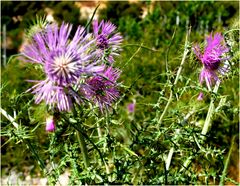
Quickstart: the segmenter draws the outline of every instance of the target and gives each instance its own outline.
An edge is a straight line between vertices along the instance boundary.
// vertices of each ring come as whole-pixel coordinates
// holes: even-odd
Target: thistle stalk
[[[80,132],[82,131],[76,130],[76,134],[77,138],[81,151],[85,167],[88,168],[90,164],[89,163],[89,159],[86,145],[83,134]],[[77,112],[75,108],[75,104],[73,107],[73,112],[74,118],[78,119],[77,118]]]
[[[82,132],[76,131],[77,138],[80,146],[81,152],[82,154],[85,167],[88,168],[89,166],[89,158],[87,152],[86,143],[85,143],[83,135],[80,133]]]
[[[171,161],[174,151],[174,147],[172,147],[169,152],[166,162],[166,169],[168,172],[170,165]]]
[[[214,104],[215,98],[212,97],[211,100],[208,112],[203,128],[201,133],[202,135],[206,135],[211,124],[211,120],[214,110]],[[219,79],[216,83],[215,87],[214,88],[213,93],[217,93],[220,83]]]
[[[184,51],[182,59],[178,70],[177,73],[175,80],[173,84],[174,87],[177,83],[179,79],[181,71],[182,71],[183,66],[185,62],[185,60],[189,51],[188,46],[188,41],[190,34],[191,30],[191,26],[187,32],[185,40]],[[162,114],[161,115],[158,121],[158,125],[159,127],[162,122],[163,118],[165,115],[172,100],[173,92],[172,88],[170,94],[170,95],[167,103]]]
[[[179,79],[180,75],[181,72],[186,59],[187,55],[189,51],[188,46],[188,42],[191,31],[191,27],[190,27],[186,35],[184,47],[184,51],[182,59],[174,82],[173,85],[174,86],[176,85]],[[167,103],[162,114],[161,115],[158,121],[158,128],[160,128],[160,126],[162,123],[163,118],[165,115],[171,102],[172,102],[173,93],[172,86],[171,88],[170,95]],[[175,150],[174,147],[172,147],[169,152],[168,157],[166,160],[166,168],[168,171],[171,162],[174,151]]]
[[[211,99],[210,105],[208,110],[208,114],[207,114],[205,122],[201,133],[202,135],[206,135],[208,131],[210,126],[211,126],[211,122],[212,116],[214,112],[214,103],[215,99],[213,96]],[[216,94],[218,90],[220,84],[220,80],[218,80],[215,85],[213,92],[214,93]],[[189,157],[184,163],[184,167],[186,167],[190,164],[192,157]],[[181,168],[180,172],[182,172],[184,169],[185,168]]]
[[[7,113],[4,109],[0,108],[0,113],[6,117],[13,125],[14,127],[18,129],[18,124],[14,121],[15,119]]]
[[[218,185],[222,185],[220,186],[224,185],[224,181],[227,174],[227,170],[229,163],[232,151],[233,151],[234,144],[236,137],[236,135],[232,137],[230,150],[229,150],[227,158],[224,165],[224,169],[221,177],[220,184]]]

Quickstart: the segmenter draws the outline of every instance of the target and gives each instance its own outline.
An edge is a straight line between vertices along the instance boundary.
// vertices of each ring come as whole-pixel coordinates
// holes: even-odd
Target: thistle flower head
[[[72,29],[72,25],[67,24],[63,23],[60,28],[55,24],[48,26],[44,32],[37,33],[33,38],[33,42],[26,46],[25,47],[22,53],[26,57],[28,61],[39,63],[43,66],[47,77],[57,85],[64,86],[75,83],[81,75],[81,74],[90,72],[91,70],[89,63],[93,53],[89,53],[88,47],[94,42],[89,40],[91,36],[90,34],[84,35],[84,28],[80,27],[79,26],[72,40],[70,40],[70,33]]]
[[[36,63],[41,66],[46,77],[44,80],[37,81],[37,82],[33,87],[28,90],[35,94],[35,102],[39,103],[43,101],[52,108],[56,107],[61,111],[70,111],[74,104],[75,103],[80,104],[86,99],[82,97],[83,95],[99,105],[101,109],[104,107],[109,107],[112,102],[118,97],[118,92],[116,88],[116,81],[120,73],[112,68],[106,68],[99,59],[99,51],[96,50],[96,47],[105,52],[106,47],[107,48],[112,50],[117,48],[114,44],[119,44],[121,40],[121,35],[113,33],[116,27],[110,23],[105,23],[102,21],[99,26],[97,25],[94,30],[95,38],[90,34],[86,34],[84,28],[79,26],[74,34],[72,32],[72,24],[62,23],[60,27],[56,24],[47,24],[44,29],[35,33],[23,48],[22,55],[26,62]],[[82,82],[86,82],[85,94],[79,95],[83,87]],[[107,56],[110,60],[112,58],[112,54]]]
[[[117,56],[121,48],[120,47],[121,43],[123,39],[121,35],[119,35],[121,34],[116,32],[116,26],[110,22],[101,21],[99,25],[97,20],[93,21],[93,33],[97,41],[96,42],[97,47],[98,49],[99,57],[103,56],[108,58],[109,63],[114,61],[114,56]]]
[[[116,82],[119,77],[120,73],[118,70],[111,68],[113,67],[108,67],[102,75],[96,76],[91,78],[86,81],[86,86],[84,86],[83,90],[87,98],[97,104],[102,112],[103,112],[104,108],[108,109],[111,105],[119,96],[119,92],[117,88],[117,84]]]
[[[222,61],[228,59],[225,57],[223,57],[224,53],[228,52],[228,50],[229,50],[224,41],[224,40],[223,36],[219,33],[217,33],[213,36],[212,37],[212,32],[211,35],[210,35],[206,38],[207,44],[204,50],[204,53],[202,54],[198,45],[196,47],[195,45],[194,51],[198,58],[207,69],[212,70],[218,70],[220,65]]]
[[[84,34],[84,28],[78,27],[73,38],[69,37],[72,30],[72,25],[63,23],[59,28],[56,24],[48,25],[46,29],[41,32],[36,33],[33,37],[30,43],[27,44],[23,49],[22,54],[24,57],[25,61],[40,64],[43,68],[46,78],[47,79],[41,81],[30,89],[34,93],[36,98],[35,102],[38,103],[44,99],[49,106],[57,106],[60,111],[69,111],[72,106],[72,100],[75,100],[79,104],[81,100],[77,94],[72,94],[72,88],[78,83],[80,78],[89,74],[97,73],[103,70],[104,67],[100,66],[92,60],[95,54],[91,49],[92,45],[95,41],[91,38],[91,34]]]
[[[223,56],[229,50],[224,41],[223,37],[220,33],[216,33],[213,37],[212,34],[206,38],[207,43],[203,53],[201,51],[198,45],[194,46],[194,51],[196,55],[203,65],[203,68],[200,74],[200,79],[199,77],[200,84],[202,84],[204,80],[207,84],[212,85],[219,79],[218,77],[218,73],[224,74],[228,69],[225,65],[224,67],[224,61],[228,59],[228,58]]]

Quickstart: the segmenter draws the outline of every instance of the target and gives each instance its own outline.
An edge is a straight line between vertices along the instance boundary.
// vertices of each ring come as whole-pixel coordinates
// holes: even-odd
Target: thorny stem
[[[187,32],[185,40],[184,51],[183,56],[181,61],[180,66],[177,72],[177,74],[173,85],[174,87],[177,83],[180,76],[181,70],[182,72],[183,65],[187,56],[188,52],[189,52],[188,45],[188,41],[191,31],[191,26]],[[169,106],[172,100],[173,95],[173,91],[171,86],[171,90],[169,98],[167,103],[161,116],[160,115],[160,119],[158,121],[158,127],[159,129],[162,122],[163,118],[166,113]],[[166,161],[166,168],[168,171],[171,162],[174,151],[174,147],[172,147],[169,152],[168,157]]]
[[[37,161],[40,167],[43,171],[45,173],[47,173],[47,169],[46,171],[45,166],[43,160],[39,157],[38,153],[31,143],[28,139],[24,139],[24,138],[17,136],[14,132],[14,135],[18,138],[19,138],[24,142],[25,142],[27,147],[29,148],[32,153],[34,157]],[[19,124],[14,121],[15,119],[7,113],[4,109],[0,108],[0,113],[6,117],[14,126],[17,129],[19,129]]]
[[[170,165],[171,161],[174,151],[174,147],[172,147],[169,152],[168,155],[167,159],[166,160],[166,169],[168,172]],[[183,122],[186,122],[192,114],[193,114],[197,111],[194,109],[191,111],[184,117]]]
[[[102,139],[102,132],[99,124],[97,121],[97,129],[99,141],[103,140]],[[101,160],[99,164],[100,164],[101,167],[102,163]],[[105,161],[104,164],[106,165]]]
[[[99,139],[101,140],[102,136],[101,128],[100,127],[99,123],[97,123],[97,130]]]
[[[111,182],[112,182],[112,176],[110,174],[109,163],[105,162],[104,161],[105,164],[106,172],[108,176],[108,181]],[[105,115],[106,120],[107,128],[109,128],[109,114],[110,113],[106,112],[106,117]],[[106,151],[106,147],[107,143],[105,142],[103,146],[104,152]],[[109,131],[106,132],[109,133]]]
[[[82,133],[77,130],[76,133],[78,142],[79,142],[80,147],[84,163],[85,167],[88,168],[90,164],[89,163],[89,159],[88,155],[85,141]],[[76,119],[77,117],[77,113],[74,106],[73,109],[73,114]]]
[[[213,97],[212,96],[211,100],[207,116],[206,117],[206,118],[201,134],[205,136],[206,135],[211,124],[211,120],[214,110],[214,104],[215,98]],[[220,80],[218,80],[215,85],[213,92],[213,93],[217,93],[220,83]],[[186,167],[190,164],[192,157],[189,157],[184,163],[184,167]],[[184,170],[184,169],[183,167],[180,171],[180,172]]]
[[[172,90],[171,90],[169,98],[167,103],[165,107],[163,112],[162,113],[158,122],[158,126],[159,124],[159,127],[162,122],[164,116],[172,100],[173,92]]]
[[[171,161],[174,151],[174,147],[172,147],[169,152],[166,162],[166,169],[168,172],[170,165]]]
[[[211,124],[211,120],[214,110],[214,104],[215,98],[212,97],[209,108],[208,112],[203,128],[201,133],[202,135],[206,135],[208,131],[208,127],[209,128]],[[216,83],[215,87],[214,88],[213,93],[217,93],[220,83],[219,79]]]
[[[127,64],[131,61],[140,50],[142,47],[143,42],[136,51],[124,65],[122,68],[123,70]]]
[[[83,158],[84,164],[87,169],[89,166],[89,160],[87,152],[86,144],[84,140],[83,136],[80,132],[76,131],[77,137],[80,147]]]
[[[175,86],[177,83],[180,76],[181,70],[182,72],[183,65],[185,61],[187,55],[189,51],[188,46],[188,39],[190,35],[191,29],[191,27],[190,27],[186,35],[185,43],[184,48],[184,53],[182,58],[181,63],[176,76],[173,86]],[[169,98],[167,103],[162,114],[161,115],[159,120],[158,121],[158,128],[162,122],[163,118],[166,113],[169,106],[172,100],[173,92],[172,90],[171,90]]]
[[[175,35],[177,27],[175,27],[171,40],[168,49],[167,47],[166,58],[165,56],[166,59],[165,60],[166,66],[165,66],[167,74],[169,70],[168,67],[168,58],[169,52],[173,42]]]
[[[18,124],[14,121],[15,119],[7,113],[4,109],[0,108],[0,114],[1,112],[3,116],[4,115],[14,126],[14,127],[18,129]]]
[[[224,36],[229,33],[233,31],[240,31],[240,29],[233,29],[226,31],[224,34]]]
[[[232,137],[230,150],[229,150],[227,158],[224,165],[224,169],[221,177],[220,184],[221,186],[224,185],[224,181],[227,174],[227,170],[231,155],[234,145],[236,137],[236,135],[235,135]]]

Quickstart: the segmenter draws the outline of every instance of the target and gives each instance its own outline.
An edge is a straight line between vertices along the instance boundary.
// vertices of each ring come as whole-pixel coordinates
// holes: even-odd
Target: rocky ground
[[[18,173],[15,171],[11,171],[8,176],[3,176],[0,178],[1,182],[1,186],[9,185],[16,186],[14,185],[23,186],[46,186],[48,185],[47,180],[47,178],[33,178],[30,176],[29,175],[27,176],[23,179],[23,173]],[[60,175],[58,182],[57,182],[56,186],[67,186],[69,178],[69,172],[66,171],[64,174]]]

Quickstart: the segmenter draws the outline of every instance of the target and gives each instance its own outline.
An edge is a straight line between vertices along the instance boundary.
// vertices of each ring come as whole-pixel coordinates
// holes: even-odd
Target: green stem
[[[80,147],[83,158],[84,164],[86,168],[88,168],[90,164],[89,163],[89,159],[87,151],[86,144],[84,140],[83,135],[80,133],[82,132],[76,131],[77,137]]]
[[[189,51],[188,48],[188,39],[190,35],[191,29],[190,27],[189,30],[187,32],[185,40],[184,51],[183,56],[181,61],[180,66],[177,72],[177,74],[173,85],[174,87],[177,83],[180,76],[181,70],[182,72],[183,65],[185,61],[187,55]],[[168,101],[165,107],[163,112],[160,117],[158,121],[158,127],[159,129],[162,122],[163,118],[165,115],[171,102],[172,102],[173,92],[172,88],[171,86],[171,90]],[[172,147],[169,152],[168,157],[165,163],[166,163],[166,170],[168,170],[173,156],[174,151],[175,151],[174,147]],[[175,30],[174,33],[172,40],[173,40],[175,34]],[[168,68],[166,65],[167,69],[165,70],[168,70]]]
[[[89,163],[89,159],[87,150],[85,141],[83,135],[81,131],[77,130],[76,133],[78,142],[79,142],[80,147],[84,163],[85,167],[88,168],[90,164]],[[74,118],[78,120],[77,114],[78,115],[74,104],[73,111]]]
[[[19,125],[14,121],[15,119],[7,113],[4,109],[0,108],[0,113],[6,117],[14,126],[17,130],[18,128]]]
[[[175,35],[177,27],[178,26],[176,26],[173,33],[169,46],[168,46],[165,58],[166,67],[165,65],[166,70],[167,74],[169,72],[168,65],[168,60],[169,52],[173,42]]]
[[[124,65],[122,68],[123,70],[127,64],[131,61],[140,50],[142,46],[142,43],[137,50],[135,52]]]
[[[202,130],[201,134],[205,136],[206,135],[208,131],[210,126],[211,126],[211,119],[214,112],[214,103],[215,99],[213,96],[211,99],[210,105],[209,107],[207,116]],[[220,81],[217,81],[215,86],[213,92],[214,93],[216,94],[220,85]],[[192,157],[191,159],[191,157],[187,159],[184,163],[184,167],[187,167],[191,162]],[[183,168],[179,171],[181,172],[185,169]]]
[[[99,123],[97,123],[97,129],[99,140],[103,139],[102,138],[102,133]]]
[[[166,169],[168,172],[172,158],[174,151],[174,147],[172,147],[169,152],[166,162]]]
[[[165,113],[166,113],[169,106],[172,100],[173,91],[171,90],[169,98],[167,103],[164,109],[164,110],[161,115],[159,120],[158,121],[159,127],[162,122],[164,115],[165,117]]]
[[[234,144],[236,137],[236,136],[235,134],[232,138],[231,142],[231,146],[229,151],[228,154],[226,161],[224,165],[224,170],[223,170],[221,178],[220,183],[221,186],[224,185],[224,181],[227,174],[227,170],[229,163],[232,151],[233,151]]]
[[[97,9],[99,8],[100,4],[98,4],[93,13],[92,16],[85,26],[85,30],[84,28],[85,32],[88,28],[93,19],[95,14],[96,14]]]
[[[189,156],[185,162],[184,162],[183,166],[180,170],[179,172],[181,172],[186,169],[191,162],[192,158],[191,155],[190,158]]]
[[[211,119],[214,112],[214,104],[215,98],[213,97],[212,96],[208,112],[203,128],[201,133],[202,135],[206,135],[208,131],[210,126],[211,126]],[[217,81],[213,91],[213,93],[217,93],[220,83],[220,81]]]
[[[214,110],[214,100],[212,99],[210,103],[209,109],[208,112],[204,125],[201,133],[202,135],[206,135],[211,124],[211,120]]]
[[[136,46],[141,48],[149,50],[155,52],[159,52],[159,50],[152,49],[148,47],[141,44],[142,45],[136,44],[127,44],[122,46],[123,48],[126,47]]]
[[[226,31],[224,34],[224,36],[229,33],[233,31],[240,31],[240,29],[233,29]]]
[[[188,29],[190,30],[188,30],[186,35],[184,49],[184,53],[181,61],[180,66],[177,73],[173,86],[175,86],[177,83],[179,79],[181,71],[182,71],[183,65],[187,56],[188,52],[189,52],[188,47],[188,40],[191,30],[191,28]],[[167,103],[162,114],[161,115],[158,121],[158,126],[160,127],[161,124],[164,116],[165,115],[170,104],[172,100],[173,93],[172,88],[170,94],[170,95]]]

